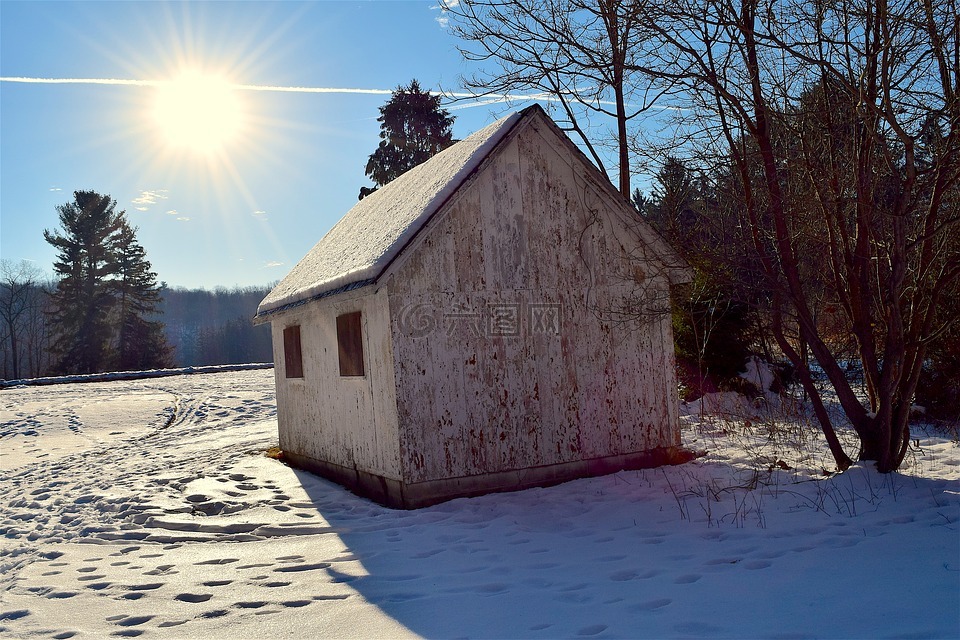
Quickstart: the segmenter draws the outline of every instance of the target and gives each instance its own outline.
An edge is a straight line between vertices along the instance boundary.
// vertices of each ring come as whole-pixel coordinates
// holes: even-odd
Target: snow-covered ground
[[[272,370],[256,370],[151,379],[12,388],[0,391],[0,540],[0,637],[135,636],[173,638],[375,637],[558,638],[562,637],[901,638],[958,638],[960,628],[960,450],[951,436],[918,431],[905,473],[881,476],[864,465],[828,478],[821,437],[797,421],[759,417],[724,420],[684,415],[686,445],[709,453],[687,465],[571,482],[555,487],[457,500],[413,512],[387,510],[263,455],[277,440]]]

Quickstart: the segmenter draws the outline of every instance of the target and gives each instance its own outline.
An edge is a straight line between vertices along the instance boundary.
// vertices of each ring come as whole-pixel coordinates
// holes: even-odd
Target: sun
[[[217,152],[237,138],[243,124],[243,111],[241,102],[231,84],[223,77],[207,75],[197,72],[186,72],[173,80],[159,84],[153,112],[154,118],[163,137],[172,146],[204,154]]]

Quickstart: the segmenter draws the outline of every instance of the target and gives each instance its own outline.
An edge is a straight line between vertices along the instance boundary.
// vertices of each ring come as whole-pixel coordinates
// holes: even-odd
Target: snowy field
[[[904,473],[882,476],[863,466],[829,477],[821,438],[790,419],[684,417],[685,445],[708,454],[687,465],[570,482],[560,486],[453,501],[413,512],[387,510],[263,455],[277,440],[272,370],[255,370],[151,379],[12,388],[0,391],[0,540],[0,636],[21,638],[118,637],[170,638],[377,637],[498,638],[956,638],[960,636],[960,451],[950,435],[918,430]]]

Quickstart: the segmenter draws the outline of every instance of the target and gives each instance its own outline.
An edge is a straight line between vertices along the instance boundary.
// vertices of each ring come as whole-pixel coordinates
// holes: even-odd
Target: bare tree
[[[589,113],[611,116],[616,120],[621,191],[628,195],[630,159],[626,123],[659,100],[675,111],[675,134],[659,148],[647,136],[632,151],[661,159],[667,148],[708,170],[727,165],[739,223],[731,238],[741,238],[769,310],[770,332],[779,350],[793,363],[840,469],[852,463],[837,437],[834,420],[814,379],[813,361],[825,375],[861,442],[860,459],[875,460],[881,472],[899,468],[909,446],[908,417],[928,345],[958,320],[938,312],[943,300],[960,294],[960,23],[957,0],[548,0],[467,0],[447,9],[456,19],[455,31],[471,45],[462,52],[469,59],[499,66],[468,82],[479,94],[495,97],[516,89],[542,91],[559,104],[569,129],[579,135],[601,170],[603,138],[589,127]],[[867,397],[863,402],[845,375],[844,361],[850,349],[863,366]]]
[[[11,379],[18,379],[24,374],[23,363],[28,360],[27,370],[31,371],[30,363],[36,321],[42,319],[41,307],[43,292],[40,287],[41,283],[42,271],[33,264],[27,261],[14,262],[4,258],[0,263],[0,322],[2,322],[4,361],[4,378],[9,374]]]
[[[730,161],[742,196],[741,219],[770,294],[772,333],[780,350],[795,366],[840,469],[852,463],[836,436],[834,423],[803,354],[807,348],[828,379],[861,442],[860,459],[875,461],[882,472],[898,469],[909,447],[909,414],[928,343],[946,328],[937,324],[937,307],[946,296],[957,296],[960,277],[960,101],[960,20],[956,0],[841,0],[830,2],[797,0],[672,0],[656,2],[630,2],[638,28],[648,35],[627,65],[686,107],[676,124],[682,133],[698,143],[687,150]],[[865,403],[855,393],[816,313],[825,292],[842,317],[863,367],[868,396]],[[817,255],[817,278],[810,267],[809,255]]]
[[[645,36],[633,4],[614,0],[544,0],[540,2],[521,0],[464,0],[460,2],[441,1],[441,5],[453,20],[453,32],[469,44],[460,49],[466,59],[488,64],[484,70],[463,82],[477,95],[495,99],[519,91],[541,94],[561,110],[560,125],[577,136],[601,171],[611,176],[604,162],[603,146],[611,139],[590,123],[591,114],[613,119],[619,190],[628,198],[631,194],[630,123],[650,108],[657,96],[636,81],[645,77],[634,72],[634,55]]]

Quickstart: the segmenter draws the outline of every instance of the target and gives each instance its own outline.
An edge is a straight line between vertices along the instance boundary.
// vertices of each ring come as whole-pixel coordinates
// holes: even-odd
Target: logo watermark
[[[557,336],[561,333],[562,317],[562,305],[558,303],[499,303],[490,303],[479,305],[456,302],[445,309],[425,303],[402,306],[397,315],[397,326],[403,334],[415,338],[423,337],[442,330],[448,338],[459,335],[480,338],[511,338],[541,336]]]

